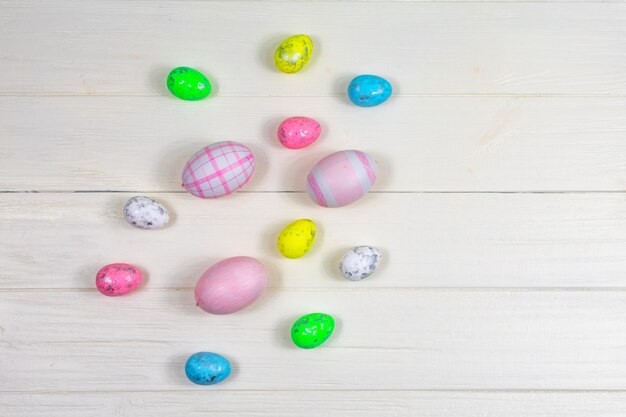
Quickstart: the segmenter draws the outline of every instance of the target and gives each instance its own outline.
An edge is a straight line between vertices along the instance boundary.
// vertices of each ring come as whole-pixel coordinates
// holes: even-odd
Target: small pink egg
[[[142,273],[140,269],[130,264],[122,263],[115,263],[104,266],[100,269],[96,276],[96,285],[98,290],[103,294],[107,296],[118,296],[126,294],[137,288],[142,283]]]
[[[282,145],[290,149],[299,149],[308,146],[317,140],[321,133],[321,128],[318,122],[311,118],[298,116],[285,119],[279,126],[277,133],[278,138]]]
[[[226,259],[219,262],[203,273],[195,287],[195,296],[197,305],[206,312],[214,314],[229,314],[240,310],[251,304],[262,294],[267,282],[267,274],[263,265],[257,260],[250,257],[240,256]]]

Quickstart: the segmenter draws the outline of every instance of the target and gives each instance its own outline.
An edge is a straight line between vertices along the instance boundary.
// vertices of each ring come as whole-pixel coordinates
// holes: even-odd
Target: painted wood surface
[[[621,191],[626,189],[626,98],[414,97],[396,97],[378,108],[360,108],[347,104],[346,98],[266,98],[216,97],[205,102],[190,103],[165,97],[0,97],[3,143],[1,151],[0,190],[87,190],[182,191],[181,174],[185,161],[203,146],[222,140],[236,140],[248,145],[256,155],[257,171],[245,191],[303,191],[307,173],[318,160],[328,153],[344,149],[362,149],[378,161],[380,173],[375,191]],[[323,127],[322,137],[309,148],[299,151],[282,148],[276,137],[276,130],[281,121],[293,115],[305,115],[317,118]]]
[[[622,417],[626,411],[624,393],[582,393],[560,392],[490,393],[457,391],[443,392],[396,391],[391,394],[387,391],[370,390],[346,391],[236,391],[219,391],[208,394],[199,390],[178,392],[112,392],[102,393],[84,392],[60,394],[56,393],[38,393],[0,394],[0,403],[5,403],[8,414],[17,417],[64,417],[71,413],[79,414],[84,417],[99,417],[103,415],[118,415],[128,417],[142,417],[149,415],[156,417],[170,417],[175,414],[193,417],[204,417],[208,414],[214,415],[235,416],[244,414],[261,417],[293,417],[294,413],[303,417],[318,417],[321,409],[327,417],[378,417],[382,415],[398,417],[412,417],[416,415],[427,417],[440,417],[476,415],[487,417],[534,417],[541,415],[568,417],[575,415],[610,417]]]
[[[172,214],[172,225],[162,230],[140,230],[127,225],[121,209],[132,193],[92,193],[0,194],[0,230],[5,258],[0,273],[0,289],[94,289],[95,272],[103,265],[113,262],[130,262],[144,269],[149,276],[149,288],[192,288],[203,271],[220,259],[237,255],[255,256],[263,261],[270,272],[270,286],[274,288],[319,288],[348,290],[370,288],[625,288],[626,252],[626,196],[620,193],[501,194],[421,194],[409,193],[371,194],[355,205],[339,209],[317,207],[304,193],[238,193],[229,198],[209,201],[198,199],[188,194],[149,194],[167,206]],[[317,241],[310,253],[298,260],[282,258],[276,247],[276,239],[283,227],[297,218],[312,218],[318,225]],[[379,270],[364,282],[350,282],[342,278],[336,265],[344,252],[357,245],[379,246],[386,256]]]
[[[0,292],[2,318],[11,313],[13,319],[2,322],[3,370],[10,377],[0,380],[0,391],[57,390],[75,391],[162,390],[190,390],[182,368],[190,353],[207,350],[227,355],[234,365],[233,377],[214,388],[221,390],[350,390],[367,389],[396,390],[417,389],[540,390],[545,389],[578,390],[594,389],[617,390],[626,389],[626,320],[626,294],[622,291],[414,291],[405,289],[375,290],[365,288],[360,290],[272,290],[250,308],[233,315],[210,316],[195,306],[192,290],[146,290],[121,298],[105,298],[95,291],[44,291]],[[333,337],[317,350],[301,350],[292,345],[289,334],[292,323],[304,312],[320,311],[332,314],[338,322]],[[211,387],[196,387],[210,395]]]
[[[116,1],[8,0],[0,3],[0,296],[0,417],[138,416],[351,416],[438,417],[623,416],[626,412],[626,261],[626,162],[626,4],[621,1],[248,1],[164,0]],[[258,171],[244,191],[224,200],[202,201],[181,192],[179,175],[185,159],[203,145],[226,139],[247,143],[257,155]],[[202,271],[221,258],[242,254],[259,257],[270,269],[270,286],[260,302],[234,316],[212,317],[195,307],[191,288]],[[336,211],[317,207],[303,192],[304,174],[318,159],[334,150],[360,148],[378,159],[381,176],[372,193],[354,205]],[[102,264],[119,261],[135,262],[148,273],[144,287],[127,297],[106,299],[93,288],[94,274]],[[294,318],[311,311],[329,311],[340,323],[336,334],[318,351],[299,351],[289,344],[288,329]],[[236,372],[225,384],[209,388],[190,385],[181,371],[185,358],[197,350],[214,350],[231,358]],[[197,66],[214,81],[216,95],[203,102],[185,103],[171,98],[163,86],[166,73],[176,65]],[[131,195],[146,194],[163,202],[173,213],[172,225],[162,231],[140,231],[125,225],[120,208]],[[313,251],[298,262],[280,258],[274,247],[276,235],[287,222],[304,217],[315,219],[321,233]],[[272,69],[271,54],[282,37],[299,32],[311,33],[317,49],[309,67],[294,77]],[[383,75],[393,82],[396,95],[382,107],[362,110],[349,105],[344,94],[349,78],[364,72]],[[379,246],[387,256],[381,270],[364,282],[343,281],[335,269],[340,253],[359,243]],[[317,144],[301,152],[281,149],[274,136],[279,121],[294,114],[318,118],[325,131]]]
[[[7,94],[163,95],[165,74],[174,66],[185,65],[202,69],[215,83],[217,95],[272,96],[311,96],[343,94],[350,79],[362,72],[386,76],[394,84],[398,95],[465,94],[607,94],[626,94],[626,3],[567,3],[557,6],[550,3],[482,2],[312,2],[228,2],[142,0],[133,2],[40,0],[34,2],[10,1],[2,6],[3,70],[12,76],[0,78],[0,92]],[[277,72],[273,67],[272,55],[279,42],[293,33],[312,33],[317,51],[306,70],[294,77]]]

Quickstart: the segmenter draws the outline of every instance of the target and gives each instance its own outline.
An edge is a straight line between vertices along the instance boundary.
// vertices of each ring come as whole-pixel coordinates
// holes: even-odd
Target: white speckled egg
[[[158,229],[164,227],[169,221],[169,213],[161,204],[154,200],[144,196],[135,196],[128,200],[124,208],[124,213],[126,221],[130,224],[138,228],[145,229]]]
[[[376,248],[368,246],[361,246],[353,248],[345,254],[339,264],[340,273],[348,280],[353,281],[359,281],[369,276],[374,273],[383,257],[382,253]]]

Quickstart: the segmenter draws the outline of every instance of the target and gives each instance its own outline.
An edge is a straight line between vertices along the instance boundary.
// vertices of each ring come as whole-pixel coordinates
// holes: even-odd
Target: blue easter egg
[[[348,87],[348,95],[351,101],[358,106],[365,107],[370,107],[378,105],[386,101],[392,95],[392,85],[385,79],[378,76],[365,74],[355,77],[350,83]]]
[[[185,365],[185,371],[187,378],[195,384],[204,385],[210,385],[219,383],[228,377],[231,372],[231,366],[229,361],[221,355],[210,352],[199,352],[190,356]]]

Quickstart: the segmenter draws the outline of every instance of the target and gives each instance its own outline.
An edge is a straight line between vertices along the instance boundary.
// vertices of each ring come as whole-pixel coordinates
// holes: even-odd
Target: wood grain
[[[299,417],[319,417],[321,409],[326,417],[378,417],[383,416],[406,417],[445,417],[470,416],[493,417],[535,417],[539,416],[568,417],[576,416],[621,417],[626,413],[626,393],[585,393],[541,392],[519,393],[445,392],[365,391],[309,391],[305,392],[247,391],[239,392],[194,390],[181,392],[25,393],[0,394],[0,405],[7,415],[15,417],[64,417],[71,413],[78,414],[82,417],[96,417],[116,415],[127,417],[170,417],[175,414],[191,417],[204,417],[208,415],[237,416],[244,414],[257,417],[293,417],[296,411]]]
[[[24,5],[22,1],[3,3],[0,25],[3,42],[2,60],[3,72],[11,76],[0,77],[0,92],[6,94],[78,94],[163,95],[165,75],[173,66],[186,65],[203,70],[215,83],[217,95],[296,96],[343,95],[350,79],[360,73],[374,73],[389,77],[399,95],[430,94],[626,94],[626,5],[622,3],[573,3],[554,5],[550,3],[480,2],[364,2],[355,7],[353,2],[278,2],[133,1],[127,2],[45,0]],[[272,55],[279,42],[289,35],[304,32],[313,36],[317,52],[306,70],[294,77],[279,73],[273,68]]]
[[[318,207],[304,194],[238,194],[230,198],[208,201],[195,198],[187,194],[152,194],[172,211],[172,224],[163,230],[147,231],[133,228],[123,220],[122,206],[132,194],[0,194],[0,246],[4,255],[0,275],[0,288],[94,288],[95,273],[101,266],[113,262],[129,262],[140,266],[149,276],[148,288],[193,288],[199,275],[217,260],[238,255],[254,256],[263,261],[270,272],[270,285],[275,288],[330,288],[339,289],[372,288],[487,287],[492,288],[523,287],[550,288],[625,287],[623,272],[626,268],[626,195],[615,194],[372,194],[357,204],[337,210]],[[364,244],[380,247],[386,257],[380,271],[365,281],[357,283],[343,280],[336,266],[341,255],[351,247]],[[317,242],[310,253],[298,260],[282,259],[275,246],[276,237],[285,225],[298,218],[312,218],[318,225]]]
[[[6,0],[0,3],[0,417],[190,416],[495,417],[620,417],[626,414],[626,293],[625,289],[626,199],[626,4],[622,1],[384,1]],[[185,159],[203,145],[227,139],[248,143],[258,157],[257,174],[243,193],[218,201],[201,201],[181,192],[179,177]],[[258,256],[271,271],[270,289],[252,308],[231,316],[209,316],[195,307],[191,290],[199,274],[216,260],[239,254]],[[302,191],[304,175],[317,159],[334,150],[360,148],[378,159],[381,176],[372,193],[356,204],[337,211],[316,207]],[[144,287],[127,297],[107,299],[93,289],[94,273],[101,265],[116,261],[135,262],[148,273]],[[289,344],[288,329],[297,316],[314,310],[332,313],[340,323],[335,335],[318,351],[300,351]],[[187,356],[199,350],[216,350],[233,360],[235,375],[219,387],[196,387],[186,380],[181,368]],[[124,223],[120,207],[134,194],[147,194],[162,201],[174,214],[171,226],[161,231],[137,231]],[[169,68],[180,65],[196,66],[214,81],[215,96],[197,104],[172,99],[163,84]],[[318,244],[304,259],[293,261],[280,258],[273,247],[276,234],[289,221],[304,217],[315,219],[319,228]],[[379,246],[387,257],[380,271],[363,283],[345,282],[334,269],[341,252],[359,243]],[[297,76],[280,75],[271,64],[272,51],[283,37],[303,32],[312,34],[317,48],[310,65]],[[393,81],[395,97],[376,109],[354,108],[345,98],[346,83],[358,73],[377,73]],[[282,119],[299,113],[320,120],[325,133],[313,147],[297,153],[279,147],[273,134]]]
[[[419,389],[547,389],[580,390],[589,389],[626,390],[626,349],[625,292],[429,291],[355,289],[340,291],[272,290],[250,308],[233,315],[211,316],[196,308],[191,290],[143,290],[126,297],[106,298],[96,292],[67,291],[43,292],[0,292],[0,307],[3,353],[0,363],[1,373],[12,377],[0,379],[0,391],[51,390],[83,391],[116,390],[188,390],[193,388],[184,376],[183,365],[190,353],[206,350],[224,354],[232,360],[235,374],[217,388],[221,390],[346,390],[369,389],[392,390]],[[290,326],[298,316],[317,310],[332,314],[339,324],[336,332],[324,347],[310,352],[293,347],[289,337]]]
[[[397,97],[374,111],[350,106],[338,98],[219,98],[203,103],[187,103],[167,97],[82,97],[13,98],[0,98],[2,148],[0,152],[0,190],[117,190],[182,191],[180,174],[186,160],[204,145],[223,140],[237,140],[250,146],[256,155],[257,170],[246,191],[303,191],[307,173],[317,160],[336,150],[357,148],[370,153],[378,162],[380,170],[376,191],[623,191],[626,187],[625,98],[431,98]],[[298,151],[283,148],[276,138],[277,125],[285,118],[297,114],[318,118],[323,127],[323,136],[309,148]]]

